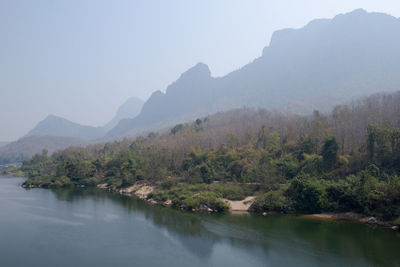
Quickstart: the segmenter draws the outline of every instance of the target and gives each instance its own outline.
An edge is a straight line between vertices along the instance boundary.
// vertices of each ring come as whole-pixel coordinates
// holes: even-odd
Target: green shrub
[[[149,193],[147,197],[149,199],[153,199],[153,200],[162,202],[167,200],[168,199],[168,195],[166,193],[159,191],[156,191]]]
[[[316,213],[320,212],[325,209],[326,209],[328,201],[326,195],[325,187],[315,179],[307,176],[301,176],[296,178],[290,183],[290,187],[286,190],[285,194],[290,198],[293,203],[293,206],[297,211],[309,213]]]
[[[232,184],[211,184],[210,189],[221,197],[224,198],[231,200],[243,200],[246,196],[251,195],[246,193],[245,186]]]
[[[202,192],[197,194],[189,196],[189,197],[184,200],[184,204],[185,204],[187,209],[191,210],[192,209],[196,209],[200,208],[201,203],[202,204],[206,205],[211,209],[218,211],[223,211],[229,209],[229,208],[226,203],[219,199],[217,195],[213,192]]]
[[[282,190],[278,190],[276,191],[270,191],[256,198],[256,201],[253,203],[252,207],[254,211],[262,212],[263,211],[287,212],[291,211],[291,202],[284,196],[284,192]]]
[[[64,187],[73,186],[74,184],[72,183],[68,177],[64,176],[61,177],[56,179],[55,179],[53,183],[52,182],[52,186],[59,187]]]

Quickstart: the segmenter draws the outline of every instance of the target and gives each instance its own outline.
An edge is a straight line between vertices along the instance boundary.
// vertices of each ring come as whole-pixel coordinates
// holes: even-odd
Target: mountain
[[[58,150],[66,148],[70,146],[79,146],[88,145],[90,140],[98,139],[104,136],[105,132],[102,127],[98,127],[84,126],[53,115],[50,115],[40,122],[30,131],[23,137],[16,141],[0,147],[0,164],[5,164],[9,163],[20,162],[38,153],[41,153],[43,149],[47,149],[50,154]]]
[[[140,112],[143,106],[144,102],[144,101],[140,99],[135,97],[130,97],[126,102],[120,106],[114,118],[104,126],[104,128],[107,132],[113,128],[118,124],[121,119],[132,118],[136,117]]]
[[[135,119],[124,119],[106,135],[110,137],[128,134],[134,127],[137,132],[161,128],[171,125],[171,123],[176,122],[190,120],[196,115],[200,116],[206,114],[210,108],[210,104],[213,104],[212,95],[213,79],[207,65],[200,63],[195,66],[184,73],[180,77],[177,81],[169,86],[165,94],[160,91],[153,93],[148,101],[143,106],[141,113]]]
[[[29,158],[35,154],[41,153],[43,149],[47,149],[50,155],[51,154],[56,151],[72,146],[80,146],[87,145],[86,141],[74,138],[68,137],[46,136],[29,136],[20,139],[17,141],[7,144],[6,146],[0,147],[0,164],[6,164],[10,163],[21,162]]]
[[[0,147],[2,147],[8,144],[9,142],[4,141],[0,141]]]
[[[40,122],[30,131],[24,137],[35,136],[53,136],[74,138],[88,140],[94,139],[102,137],[105,133],[103,128],[99,127],[85,126],[72,122],[63,118],[52,115],[50,115]]]
[[[376,92],[398,90],[400,86],[400,20],[387,14],[379,13],[370,13],[360,9],[352,12],[338,15],[331,19],[315,19],[302,28],[280,30],[274,33],[268,46],[264,48],[261,56],[240,69],[218,78],[212,77],[207,65],[200,63],[181,75],[178,80],[169,86],[164,94],[157,90],[144,105],[140,114],[135,118],[121,120],[119,124],[107,133],[108,137],[126,136],[160,128],[220,111],[244,106],[274,109],[281,108],[293,112],[309,113],[314,109],[329,110],[333,105]]]

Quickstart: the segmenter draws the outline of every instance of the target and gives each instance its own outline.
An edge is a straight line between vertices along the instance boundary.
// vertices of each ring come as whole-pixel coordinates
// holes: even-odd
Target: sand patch
[[[119,190],[118,192],[121,194],[131,196],[131,195],[135,195],[141,199],[147,199],[148,194],[149,194],[154,191],[154,187],[148,185],[140,184],[135,184],[135,185],[125,188]]]
[[[102,184],[99,184],[95,187],[102,189],[107,189],[108,188],[108,184],[106,183]]]
[[[136,195],[136,196],[142,199],[146,199],[148,195],[149,194],[154,191],[154,187],[145,185],[143,186],[142,186],[137,190],[133,193]]]
[[[223,201],[229,205],[231,211],[239,212],[248,211],[248,210],[252,204],[254,202],[255,198],[254,196],[248,196],[250,197],[246,197],[244,200],[238,201],[232,201],[227,199],[223,199]]]

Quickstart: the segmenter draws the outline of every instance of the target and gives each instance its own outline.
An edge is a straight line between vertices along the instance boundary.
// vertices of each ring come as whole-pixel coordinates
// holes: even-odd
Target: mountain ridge
[[[42,153],[42,149],[46,149],[50,155],[55,152],[59,150],[64,149],[71,146],[84,146],[90,144],[85,140],[77,139],[77,138],[54,136],[37,136],[33,135],[31,136],[23,137],[0,148],[0,164],[6,164],[10,163],[21,162],[33,156],[33,155]]]
[[[133,118],[137,116],[140,112],[143,106],[144,102],[142,99],[135,97],[130,97],[121,105],[119,107],[114,117],[107,123],[104,126],[105,131],[108,131],[115,127],[119,122],[120,120],[128,118]]]
[[[90,140],[102,137],[104,134],[104,130],[100,127],[96,127],[83,125],[73,122],[61,117],[54,115],[48,115],[45,119],[41,121],[23,137],[36,136],[55,136],[64,137],[77,138],[86,140]]]
[[[214,78],[205,63],[199,63],[185,72],[174,82],[168,86],[165,93],[155,92],[144,105],[141,113],[135,118],[122,121],[107,133],[108,137],[130,136],[210,114],[220,111],[246,106],[273,109],[300,103],[310,103],[310,109],[302,112],[311,113],[313,109],[327,110],[336,104],[380,91],[392,91],[400,89],[400,20],[384,13],[369,13],[361,8],[345,14],[340,14],[331,19],[317,19],[298,29],[284,29],[276,31],[272,36],[269,45],[264,48],[261,56],[240,68],[222,77]],[[337,102],[321,102],[329,96]]]

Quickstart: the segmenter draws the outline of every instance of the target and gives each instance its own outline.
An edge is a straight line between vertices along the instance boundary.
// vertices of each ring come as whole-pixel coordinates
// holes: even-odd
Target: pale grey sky
[[[213,76],[220,76],[238,68],[260,56],[263,48],[268,45],[272,32],[284,28],[299,28],[316,18],[331,18],[340,13],[344,13],[358,8],[387,13],[400,18],[400,1],[396,0],[290,0],[271,1],[251,0],[204,0],[200,1],[178,0],[144,0],[140,1],[128,0],[0,0],[0,141],[12,141],[23,135],[47,115],[54,114],[79,123],[97,126],[102,125],[112,118],[118,106],[131,96],[136,96],[145,100],[155,90],[165,90],[168,85],[178,78],[180,74],[198,62],[205,62],[210,68]]]

